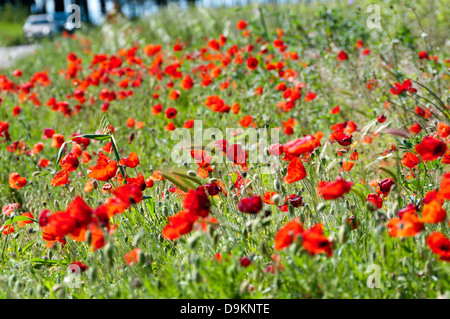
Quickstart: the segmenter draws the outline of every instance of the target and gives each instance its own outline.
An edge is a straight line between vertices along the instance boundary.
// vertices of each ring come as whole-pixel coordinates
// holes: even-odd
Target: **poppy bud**
[[[16,277],[15,275],[11,275],[8,279],[8,286],[11,287],[13,286],[16,281]]]
[[[215,183],[219,180],[216,178],[212,178],[208,181],[211,183]]]
[[[262,255],[264,255],[268,254],[268,250],[266,244],[263,242],[261,242],[259,246],[259,250],[260,250]]]
[[[58,200],[54,200],[54,204],[55,208],[59,209],[59,201]]]
[[[140,230],[133,238],[132,244],[135,248],[136,247],[138,246],[140,241],[141,241],[143,234],[142,230],[141,232]]]
[[[197,243],[202,235],[202,234],[198,232],[196,233],[190,237],[189,238],[187,242],[187,246],[191,249],[194,249]]]
[[[146,258],[145,253],[141,250],[140,249],[138,256],[139,264],[144,265],[146,262]]]
[[[169,211],[167,207],[168,206],[163,206],[162,210],[163,216],[168,217],[169,215]]]
[[[164,191],[164,197],[167,198],[170,196],[170,192],[166,189]]]
[[[39,175],[41,173],[38,171],[36,171],[32,173],[32,176],[35,177]]]
[[[274,182],[274,187],[276,191],[280,191],[281,189],[281,184],[279,180],[277,179],[275,179]],[[284,173],[283,175],[285,175]]]
[[[187,173],[188,175],[192,177],[196,177],[197,176],[196,172],[195,172],[191,170],[190,169]]]
[[[105,247],[104,249],[108,266],[111,267],[112,267],[114,263],[113,252],[114,254],[114,249],[113,245],[112,245],[108,242]]]
[[[277,194],[276,194],[272,196],[272,200],[274,204],[274,205],[279,206],[280,201],[281,199],[279,195]]]
[[[340,226],[339,233],[339,242],[340,244],[344,244],[347,240],[348,229],[348,225],[344,224]]]
[[[295,211],[294,212],[294,207],[292,205],[288,205],[288,210],[290,215],[294,215]]]
[[[98,183],[95,179],[92,183],[93,188],[96,189],[98,188]]]
[[[244,280],[240,286],[239,291],[240,289],[240,294],[243,295],[247,293],[251,292],[251,287],[252,287],[251,283],[247,280]]]

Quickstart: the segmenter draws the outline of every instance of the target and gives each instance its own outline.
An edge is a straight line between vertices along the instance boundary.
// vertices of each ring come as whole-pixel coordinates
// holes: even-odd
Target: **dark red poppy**
[[[238,204],[238,208],[242,213],[253,214],[257,214],[262,208],[262,201],[260,195],[256,195],[251,197],[241,199],[239,203]]]
[[[186,212],[190,214],[202,217],[207,217],[210,211],[211,203],[208,196],[203,188],[199,188],[195,190],[189,190],[185,197],[183,202],[183,206]]]
[[[415,151],[421,156],[424,161],[429,161],[437,159],[445,154],[447,150],[447,144],[444,142],[431,136],[427,136],[423,138],[421,143],[415,146]]]
[[[349,136],[344,133],[341,131],[339,132],[335,132],[331,134],[331,137],[335,140],[341,145],[344,146],[350,146],[348,145],[352,144],[352,135]]]

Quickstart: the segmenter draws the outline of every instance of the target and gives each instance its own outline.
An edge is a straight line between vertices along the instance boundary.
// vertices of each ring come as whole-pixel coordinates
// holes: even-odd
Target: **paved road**
[[[0,46],[0,69],[3,69],[8,68],[13,66],[15,61],[20,58],[24,57],[35,52],[35,51],[37,47],[34,43],[29,45],[22,45],[11,47],[1,48]]]

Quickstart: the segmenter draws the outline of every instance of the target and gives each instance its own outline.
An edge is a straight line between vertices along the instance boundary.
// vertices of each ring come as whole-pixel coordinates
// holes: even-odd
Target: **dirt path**
[[[36,49],[38,47],[34,44],[29,44],[31,45],[21,45],[12,47],[0,48],[0,69],[3,69],[8,68],[14,65],[14,62],[18,59],[26,56],[33,53]]]

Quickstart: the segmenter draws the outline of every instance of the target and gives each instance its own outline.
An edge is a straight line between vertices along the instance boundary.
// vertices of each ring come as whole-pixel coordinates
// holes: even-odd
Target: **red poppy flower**
[[[372,204],[374,208],[378,208],[378,209],[382,208],[383,203],[383,199],[377,194],[368,194],[366,200]]]
[[[264,203],[268,204],[269,205],[274,205],[274,203],[272,199],[273,196],[276,195],[277,195],[277,193],[273,191],[269,191],[271,192],[267,192],[263,195],[263,199]]]
[[[317,94],[313,92],[307,92],[305,96],[305,101],[308,102],[314,100],[317,96]]]
[[[307,174],[302,162],[299,158],[294,158],[289,164],[287,168],[287,174],[284,180],[284,182],[289,184],[295,182],[299,181],[305,178]]]
[[[437,128],[438,134],[441,138],[447,138],[450,134],[450,126],[446,124],[442,123],[439,123]]]
[[[86,271],[88,267],[83,263],[79,261],[73,261],[69,266],[71,270],[72,268],[72,272],[76,272],[77,270],[77,268],[80,272],[84,272]]]
[[[51,185],[54,186],[56,186],[65,185],[69,183],[69,172],[65,170],[63,170],[59,172],[55,174],[55,175],[51,181]]]
[[[331,134],[332,139],[336,140],[340,145],[345,146],[350,146],[348,145],[352,144],[352,135],[349,136],[344,133],[341,131],[339,132],[335,132]]]
[[[423,223],[439,223],[445,221],[446,217],[446,211],[442,208],[442,204],[437,200],[433,200],[423,206],[422,217],[421,215],[420,221]]]
[[[340,108],[339,105],[336,105],[330,112],[330,114],[338,114],[340,112]]]
[[[183,125],[184,128],[192,128],[194,125],[194,120],[192,119],[190,119],[186,121]]]
[[[311,152],[318,147],[321,146],[320,141],[319,139],[312,135],[310,135],[294,140],[292,140],[283,145],[283,150],[284,152],[294,156],[299,156],[307,152]]]
[[[142,191],[144,191],[146,188],[146,183],[144,178],[142,174],[140,173],[137,174],[139,175],[135,178],[126,178],[127,183],[130,184],[135,184],[139,186]]]
[[[180,86],[185,90],[189,90],[193,87],[194,83],[192,79],[189,75],[185,75],[183,79],[180,82]]]
[[[210,211],[211,204],[207,194],[204,189],[197,189],[195,190],[189,190],[185,197],[183,202],[183,206],[186,212],[193,215],[203,217],[207,217]]]
[[[18,203],[14,203],[10,204],[7,204],[2,207],[2,214],[9,216],[9,215],[17,209],[20,209],[21,205]]]
[[[415,146],[415,151],[421,156],[424,161],[429,161],[437,159],[445,154],[447,150],[447,145],[446,143],[435,138],[431,136],[427,136],[423,138],[421,143]]]
[[[62,170],[64,170],[68,172],[74,171],[78,168],[79,162],[78,158],[73,153],[69,153],[69,154],[63,157],[60,162]]]
[[[252,262],[249,257],[245,256],[239,259],[239,261],[241,266],[246,267],[250,266],[252,263]]]
[[[87,205],[83,200],[82,198],[78,196],[70,203],[66,211],[66,212],[69,216],[71,218],[76,222],[76,226],[79,227],[84,227],[88,225],[91,221],[92,219],[92,212],[93,212],[92,208]]]
[[[337,56],[337,59],[340,61],[344,61],[348,59],[348,55],[345,51],[341,50]]]
[[[392,186],[396,184],[395,183],[392,179],[393,178],[386,178],[378,183],[380,193],[382,193],[385,197],[390,191]]]
[[[311,229],[304,231],[302,235],[303,239],[302,244],[303,248],[305,249],[312,255],[325,253],[329,258],[332,254],[332,250],[331,245],[332,243],[328,239],[323,233],[323,224],[315,224]]]
[[[402,159],[401,163],[407,167],[411,169],[412,169],[417,165],[419,164],[419,159],[415,154],[408,152],[406,153],[405,153]]]
[[[412,84],[410,80],[408,79],[401,84],[396,82],[392,88],[390,89],[390,93],[396,95],[402,94],[404,92],[408,92],[406,91],[412,92],[416,92],[417,90],[413,88],[412,89]]]
[[[135,168],[136,167],[140,164],[138,154],[134,152],[131,152],[128,158],[126,158],[120,159],[119,164],[119,165],[124,166],[131,168]]]
[[[275,237],[275,250],[281,250],[285,248],[290,246],[296,238],[297,237],[302,235],[304,231],[304,230],[301,224],[295,219],[293,219],[285,225],[280,229],[278,231]]]
[[[248,116],[244,116],[239,123],[242,127],[246,128],[249,127],[253,120],[253,117],[249,115]]]
[[[89,171],[88,177],[101,181],[106,181],[114,177],[116,174],[118,166],[116,161],[110,160],[104,153],[100,152],[98,158],[97,163],[95,166],[89,167],[90,173]]]
[[[344,161],[346,162],[341,162],[341,165],[342,171],[348,172],[353,168],[355,163],[348,161]]]
[[[387,226],[389,229],[389,235],[392,237],[408,237],[415,236],[423,230],[424,226],[422,222],[421,222],[416,214],[411,212],[405,212],[401,218],[397,217],[392,218],[388,223]]]
[[[173,216],[169,217],[169,223],[165,227],[162,232],[163,237],[170,240],[174,240],[178,238],[182,235],[189,233],[193,229],[193,225],[198,218],[198,215],[193,215],[185,211],[181,211]]]
[[[244,30],[248,25],[248,24],[245,20],[241,20],[237,23],[236,28],[239,30]]]
[[[238,204],[238,208],[240,212],[244,213],[253,214],[257,214],[262,208],[262,201],[260,195],[256,195],[251,197],[246,198],[242,198]]]
[[[410,132],[413,134],[418,134],[422,129],[422,128],[418,123],[414,123],[413,125],[409,127]]]
[[[380,123],[384,123],[386,121],[386,117],[383,113],[382,115],[377,116],[377,121]]]
[[[12,172],[9,176],[9,186],[12,188],[20,190],[21,188],[27,184],[27,181],[25,177],[21,177],[19,173]]]
[[[418,53],[418,55],[419,59],[428,59],[429,57],[428,53],[426,51],[422,51]]]
[[[199,190],[199,188],[203,188],[207,191],[208,195],[213,196],[217,195],[223,189],[215,182],[210,182],[212,183],[205,184],[201,186],[198,187]]]
[[[241,148],[243,147],[239,144],[232,144],[227,147],[226,152],[226,158],[236,164],[244,164],[246,161],[246,152]]]
[[[343,196],[344,194],[349,193],[353,184],[352,182],[348,182],[343,179],[343,178],[339,176],[334,182],[325,182],[323,181],[319,182],[319,188],[318,193],[326,200],[333,200]]]
[[[434,232],[428,236],[426,240],[427,245],[428,245],[433,252],[434,253],[440,256],[440,260],[445,261],[450,261],[450,240],[443,234],[439,232]]]
[[[250,56],[247,60],[247,67],[251,70],[253,70],[257,68],[258,64],[258,60],[255,58]]]
[[[52,138],[51,146],[56,148],[60,148],[64,142],[65,140],[64,136],[60,134],[54,134],[53,133]]]
[[[53,138],[51,137],[55,134],[55,130],[51,128],[46,128],[43,130],[43,134],[42,138],[44,139]]]
[[[397,214],[399,218],[402,218],[403,214],[408,213],[416,213],[418,210],[417,206],[412,203],[409,203],[408,205],[398,211]]]
[[[139,256],[141,252],[141,249],[139,248],[135,248],[125,255],[124,259],[126,264],[131,266],[132,265],[135,263],[139,263]]]
[[[284,153],[283,146],[282,144],[276,143],[278,144],[274,144],[270,146],[269,146],[268,150],[269,150],[270,155],[277,156],[279,156],[283,154]]]

